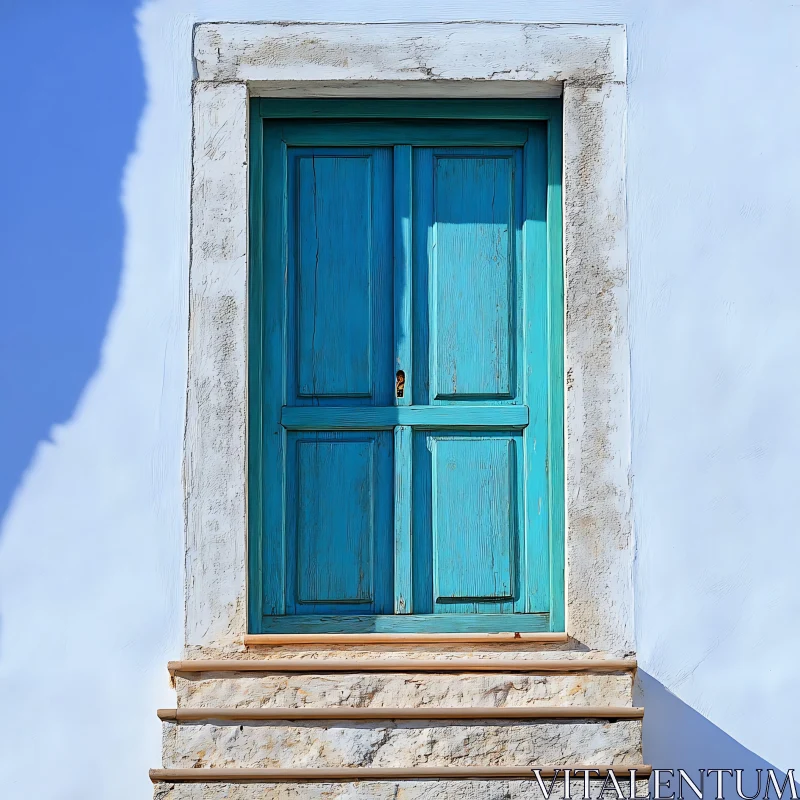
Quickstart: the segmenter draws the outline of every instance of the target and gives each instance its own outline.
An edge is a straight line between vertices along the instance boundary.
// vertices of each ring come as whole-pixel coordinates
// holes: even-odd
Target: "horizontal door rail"
[[[532,612],[528,613],[484,614],[454,613],[353,615],[336,617],[329,614],[315,615],[263,615],[261,619],[261,630],[266,635],[287,635],[291,634],[318,635],[325,634],[348,635],[391,635],[424,634],[439,636],[445,634],[483,635],[491,633],[519,633],[522,637],[527,633],[548,633],[550,629],[549,613]]]
[[[394,708],[390,707],[260,708],[194,708],[158,709],[158,716],[163,721],[246,720],[454,720],[536,719],[540,720],[555,719],[643,719],[644,709],[640,707],[582,706],[526,707]]]
[[[528,406],[518,405],[459,405],[455,406],[404,406],[382,407],[355,406],[339,407],[284,406],[281,411],[281,425],[290,430],[389,430],[400,424],[419,428],[488,429],[510,429],[527,427],[529,420]]]
[[[563,766],[487,767],[478,766],[458,767],[415,767],[381,768],[376,767],[283,769],[279,768],[209,768],[151,769],[149,775],[153,783],[165,782],[172,783],[191,782],[212,783],[333,782],[437,779],[442,780],[478,780],[509,779],[532,780],[536,768],[541,778],[562,777],[568,768],[573,778],[583,779],[584,771],[590,771],[590,778],[604,778],[612,769],[619,780],[628,780],[632,770],[636,780],[646,780],[651,776],[652,766],[642,764],[598,765],[576,765],[568,764]]]
[[[499,632],[497,633],[348,633],[246,634],[243,639],[245,647],[303,644],[323,645],[328,644],[407,644],[440,643],[449,644],[470,643],[491,645],[499,643],[540,644],[557,644],[569,642],[567,633],[532,632]]]
[[[480,672],[503,673],[509,672],[530,673],[619,672],[636,670],[636,659],[493,659],[451,659],[447,660],[413,659],[318,659],[299,658],[266,660],[256,659],[194,660],[170,661],[167,666],[171,673],[230,672],[258,672],[313,673],[338,672],[350,673],[373,672],[418,672],[437,673]]]
[[[296,147],[309,146],[329,146],[333,143],[346,142],[348,146],[364,146],[368,147],[404,145],[435,147],[488,146],[508,146],[523,147],[527,141],[529,124],[537,125],[537,121],[527,122],[495,121],[489,125],[477,121],[461,120],[454,122],[423,123],[376,119],[359,121],[335,120],[309,122],[304,120],[281,120],[274,123],[280,137],[287,145]]]
[[[505,119],[515,121],[524,119],[547,120],[561,112],[560,100],[548,98],[530,99],[483,99],[478,103],[471,99],[419,98],[409,99],[370,99],[367,103],[361,98],[304,99],[300,98],[259,98],[252,101],[254,112],[264,118],[303,118],[328,119],[332,118],[361,119],[365,118],[422,119],[485,119],[494,120]],[[552,87],[558,97],[561,92],[561,83],[555,83]]]

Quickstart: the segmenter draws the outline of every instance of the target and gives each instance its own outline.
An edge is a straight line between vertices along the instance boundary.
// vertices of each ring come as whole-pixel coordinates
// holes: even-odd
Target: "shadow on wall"
[[[3,98],[4,124],[0,129],[0,172],[3,188],[0,203],[0,262],[3,276],[0,297],[0,364],[3,390],[0,399],[0,520],[4,514],[39,441],[48,438],[53,425],[70,419],[85,384],[99,365],[101,344],[118,289],[122,266],[123,228],[120,188],[124,164],[134,145],[135,133],[144,102],[143,72],[135,32],[134,10],[138,0],[60,2],[56,0],[11,0],[2,4],[3,46],[0,50],[0,92]]]
[[[645,716],[643,732],[644,760],[655,768],[676,770],[682,769],[697,783],[701,770],[718,769],[744,770],[742,791],[749,796],[755,795],[758,781],[757,769],[762,769],[760,798],[764,797],[767,780],[766,770],[773,769],[781,787],[786,775],[742,745],[672,693],[654,678],[640,668],[637,672],[634,705],[645,707]],[[725,775],[723,784],[724,798],[738,798],[734,777]],[[716,797],[716,775],[706,776],[704,797],[712,798]],[[673,792],[678,793],[677,781],[673,780],[669,789],[662,790],[662,795],[667,797]],[[690,787],[684,786],[684,800],[693,800],[696,796]],[[769,797],[777,797],[774,787],[770,786]],[[788,785],[783,798],[792,797]]]

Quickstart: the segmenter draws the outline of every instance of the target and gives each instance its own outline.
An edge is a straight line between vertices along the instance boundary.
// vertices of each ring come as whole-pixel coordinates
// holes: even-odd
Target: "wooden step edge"
[[[640,707],[588,706],[531,706],[525,707],[475,707],[423,708],[374,707],[276,708],[197,708],[159,709],[157,713],[161,721],[242,720],[386,720],[533,719],[601,719],[608,720],[631,719],[643,719],[644,709]]]
[[[567,643],[570,637],[565,633],[534,632],[499,632],[495,633],[360,633],[342,634],[338,633],[300,634],[248,634],[243,637],[243,642],[246,647],[306,644],[324,645],[329,644],[406,644],[439,643],[466,643],[483,644],[506,643],[555,644]]]
[[[170,661],[168,667],[170,674],[213,672],[258,672],[313,673],[340,672],[350,673],[373,672],[404,672],[453,673],[458,672],[533,673],[618,672],[635,671],[636,659],[571,659],[567,660],[499,659],[480,659],[425,660],[409,659],[256,659],[192,660]]]
[[[412,780],[455,780],[510,779],[535,780],[534,770],[538,769],[541,778],[563,778],[566,769],[570,770],[571,778],[582,779],[586,771],[591,770],[591,778],[604,778],[611,769],[619,780],[630,780],[632,770],[635,780],[648,780],[652,771],[651,765],[577,765],[530,767],[418,767],[378,768],[374,767],[289,769],[283,768],[221,768],[151,769],[149,773],[152,783],[223,783],[330,782]]]

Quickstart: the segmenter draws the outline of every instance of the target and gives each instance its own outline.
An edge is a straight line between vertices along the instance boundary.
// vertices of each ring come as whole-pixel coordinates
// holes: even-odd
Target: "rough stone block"
[[[312,707],[400,707],[423,708],[449,707],[578,706],[630,706],[632,702],[632,675],[628,673],[560,674],[546,675],[475,673],[470,674],[358,673],[324,674],[244,673],[214,677],[202,673],[190,677],[178,676],[176,680],[179,707],[282,707],[289,708]]]
[[[225,767],[292,768],[454,766],[519,766],[557,764],[641,764],[641,722],[637,720],[610,722],[602,720],[582,720],[550,721],[530,720],[422,721],[400,720],[362,722],[298,721],[165,723],[163,758],[165,768]]]

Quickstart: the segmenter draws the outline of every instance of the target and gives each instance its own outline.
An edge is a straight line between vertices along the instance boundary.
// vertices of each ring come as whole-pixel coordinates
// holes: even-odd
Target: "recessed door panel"
[[[432,471],[431,493],[434,573],[433,578],[435,602],[508,600],[513,597],[517,534],[514,441],[510,438],[463,437],[431,437]]]
[[[336,441],[302,441],[298,441],[297,526],[297,542],[298,603],[345,602],[371,602],[373,598],[373,544],[375,536],[375,482],[374,441],[364,440]]]
[[[430,397],[433,402],[484,400],[508,401],[517,395],[516,359],[519,288],[516,275],[520,196],[517,187],[521,151],[496,148],[460,148],[456,150],[434,150],[418,155],[417,166],[421,194],[428,185],[430,196],[422,199],[422,214],[428,213],[428,220],[420,219],[416,230],[427,238]]]
[[[386,148],[306,148],[289,151],[290,305],[293,357],[290,361],[293,393],[299,402],[375,403],[379,371],[391,368],[391,328],[384,316],[391,302],[391,218],[390,151]]]
[[[304,614],[333,613],[373,613],[391,603],[391,547],[392,457],[391,436],[385,432],[366,431],[357,433],[298,433],[291,436],[286,500],[288,508],[289,540],[287,563],[293,613]]]
[[[414,526],[413,583],[415,610],[421,613],[448,614],[493,614],[525,611],[526,600],[522,585],[527,578],[523,539],[520,522],[524,517],[522,430],[517,432],[468,430],[463,432],[442,430],[418,431],[413,438],[413,522]]]

